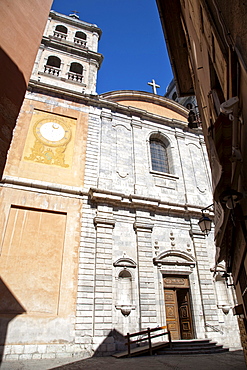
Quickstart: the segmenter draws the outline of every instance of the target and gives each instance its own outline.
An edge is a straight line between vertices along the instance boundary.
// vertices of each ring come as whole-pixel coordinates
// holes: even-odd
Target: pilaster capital
[[[205,234],[201,232],[203,231],[199,230],[199,228],[197,229],[193,228],[189,230],[189,233],[192,239],[199,239],[204,240],[205,238]]]
[[[205,145],[205,140],[203,135],[200,135],[199,138],[199,142],[201,145]]]
[[[108,218],[97,216],[94,219],[94,223],[96,227],[103,227],[114,228],[116,222],[115,219],[111,218]]]
[[[148,232],[146,233],[151,233],[153,229],[154,224],[152,223],[141,221],[135,221],[134,224],[134,228],[136,232],[141,231]]]
[[[175,137],[178,139],[185,139],[185,135],[183,131],[181,130],[175,129]]]
[[[111,110],[107,109],[105,109],[103,108],[101,112],[101,119],[105,121],[112,121],[112,114]]]
[[[142,127],[142,122],[140,118],[138,117],[132,117],[131,122],[132,127],[140,129],[142,129],[143,125]]]

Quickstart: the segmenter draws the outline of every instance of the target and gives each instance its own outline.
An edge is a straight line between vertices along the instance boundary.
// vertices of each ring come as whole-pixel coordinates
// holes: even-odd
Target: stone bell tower
[[[51,11],[38,53],[32,74],[30,82],[38,82],[43,85],[47,85],[72,91],[81,93],[92,94],[96,94],[96,86],[97,72],[103,59],[102,55],[97,52],[98,42],[101,35],[101,31],[96,25],[81,21],[75,13],[69,16],[63,15],[54,11]]]
[[[57,352],[71,354],[82,350],[80,345],[75,344],[76,314],[78,279],[78,256],[80,245],[81,216],[83,207],[82,190],[84,186],[84,179],[88,133],[88,128],[91,124],[89,113],[92,103],[97,101],[96,85],[97,73],[103,58],[97,51],[101,31],[97,26],[80,20],[76,13],[68,16],[51,11],[38,52],[24,101],[21,108],[0,186],[0,211],[4,222],[0,224],[1,245],[0,250],[0,358],[4,349],[4,356],[17,349],[16,343],[21,346],[19,352],[20,356],[28,354],[28,358],[55,357]],[[12,219],[16,220],[16,226],[12,227]],[[15,235],[21,235],[17,243]],[[31,322],[31,330],[25,330]],[[36,343],[33,347],[28,345]]]

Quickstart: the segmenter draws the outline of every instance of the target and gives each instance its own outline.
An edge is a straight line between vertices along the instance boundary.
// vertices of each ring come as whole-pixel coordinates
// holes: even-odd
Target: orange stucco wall
[[[9,154],[5,170],[4,175],[43,181],[59,184],[75,186],[83,186],[84,168],[85,161],[88,120],[87,114],[73,109],[73,103],[70,108],[65,108],[52,105],[37,101],[26,99],[22,107],[21,112],[14,135]],[[37,139],[35,135],[35,128],[39,122],[56,121],[56,120],[67,127],[70,133],[70,140],[62,146],[57,145],[49,147]]]
[[[178,113],[174,111],[173,111],[169,108],[148,102],[143,101],[131,100],[127,100],[121,101],[121,99],[118,103],[126,106],[130,106],[145,110],[151,113],[152,113],[165,117],[173,119],[181,120],[182,121],[186,121],[185,117]]]
[[[2,67],[0,73],[0,168],[0,177],[5,164],[7,152],[11,141],[13,129],[24,97],[35,59],[49,13],[52,2],[52,0],[45,0],[41,1],[37,0],[24,0],[20,1],[6,0],[1,0],[0,5],[1,22],[0,45],[0,62]]]

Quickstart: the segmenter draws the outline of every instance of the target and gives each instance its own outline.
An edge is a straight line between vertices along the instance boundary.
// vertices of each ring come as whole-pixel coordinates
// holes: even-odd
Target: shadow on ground
[[[113,370],[165,370],[169,370],[173,369],[180,370],[180,369],[187,370],[193,370],[197,369],[204,370],[211,370],[217,368],[217,370],[246,370],[246,365],[244,360],[243,351],[231,351],[231,352],[212,354],[188,355],[181,356],[177,355],[166,355],[144,356],[132,358],[117,359],[113,357],[93,357],[56,367],[45,368],[51,370]]]

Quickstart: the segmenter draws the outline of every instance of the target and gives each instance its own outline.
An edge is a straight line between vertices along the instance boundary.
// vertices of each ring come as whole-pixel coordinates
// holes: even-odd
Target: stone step
[[[217,349],[190,349],[182,351],[178,350],[170,350],[172,349],[166,350],[162,350],[155,352],[155,354],[160,355],[182,355],[201,354],[210,354],[227,352],[230,350],[226,348],[219,348]]]
[[[223,346],[211,341],[206,339],[207,340],[189,340],[173,341],[172,343],[173,347],[171,348],[166,348],[158,349],[158,350],[154,352],[158,355],[159,355],[166,354],[164,355],[173,354],[202,354],[217,353],[229,351],[229,349],[228,348],[224,348]]]
[[[207,339],[194,339],[190,340],[173,340],[172,342],[173,346],[179,347],[177,346],[188,346],[190,345],[194,347],[194,346],[207,345],[214,345],[218,343],[211,341],[213,340]]]
[[[185,341],[187,342],[180,341],[182,342],[175,342],[173,341],[172,343],[174,348],[182,348],[184,347],[189,348],[187,347],[195,348],[203,346],[214,347],[216,345],[220,345],[215,342],[209,341],[205,341],[189,342]]]

